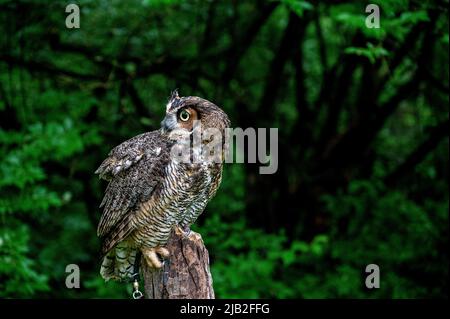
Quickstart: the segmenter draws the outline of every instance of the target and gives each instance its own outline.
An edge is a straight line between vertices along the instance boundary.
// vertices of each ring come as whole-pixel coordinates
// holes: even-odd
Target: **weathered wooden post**
[[[214,292],[212,284],[212,278],[209,265],[209,255],[200,234],[192,231],[187,237],[180,228],[175,228],[170,237],[167,247],[171,253],[170,257],[166,259],[163,268],[159,270],[155,270],[147,267],[145,262],[142,262],[142,270],[145,286],[145,297],[151,299],[214,299]]]

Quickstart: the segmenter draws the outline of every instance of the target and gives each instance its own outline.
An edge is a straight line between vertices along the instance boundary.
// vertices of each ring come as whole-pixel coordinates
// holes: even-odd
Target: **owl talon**
[[[154,250],[156,250],[156,254],[157,252],[162,258],[163,256],[163,259],[167,258],[171,255],[170,254],[169,250],[163,247],[158,247]]]
[[[159,269],[163,267],[164,263],[164,258],[165,258],[169,257],[170,253],[169,252],[166,248],[162,247],[158,247],[154,248],[151,248],[142,250],[145,261],[146,260],[147,264],[150,268],[154,268]],[[162,257],[163,261],[161,261],[159,255]]]
[[[191,230],[189,226],[187,226],[183,228],[183,236],[186,238],[190,236],[191,232]]]

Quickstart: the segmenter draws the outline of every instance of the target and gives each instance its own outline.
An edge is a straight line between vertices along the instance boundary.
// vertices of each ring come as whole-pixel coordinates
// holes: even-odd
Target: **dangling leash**
[[[132,277],[133,283],[133,291],[132,295],[133,299],[141,299],[143,298],[143,294],[139,289],[139,282],[140,278],[139,273],[140,263],[142,254],[140,250],[138,250],[136,254],[135,261],[133,267],[133,273]]]

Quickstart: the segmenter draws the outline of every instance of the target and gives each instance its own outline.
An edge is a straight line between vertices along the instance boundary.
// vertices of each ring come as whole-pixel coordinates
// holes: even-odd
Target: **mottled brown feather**
[[[109,180],[109,184],[106,190],[104,198],[101,205],[104,209],[97,231],[104,243],[102,251],[105,253],[130,234],[133,229],[132,218],[139,203],[147,201],[156,188],[163,177],[164,171],[164,163],[167,163],[167,150],[170,146],[170,142],[161,137],[160,131],[155,131],[142,134],[122,143],[111,151],[108,158],[102,163],[96,172],[103,178]]]

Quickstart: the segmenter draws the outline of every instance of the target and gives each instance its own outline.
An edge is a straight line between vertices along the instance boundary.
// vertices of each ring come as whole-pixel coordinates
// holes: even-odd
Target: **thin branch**
[[[314,109],[319,110],[330,105],[330,103],[333,103],[332,112],[336,113],[333,97],[338,96],[342,93],[340,89],[336,89],[336,85],[348,89],[342,82],[347,78],[346,83],[349,79],[350,81],[349,74],[351,75],[350,69],[355,70],[356,64],[350,67],[346,65],[353,62],[354,57],[350,57],[343,51],[335,63],[328,69],[324,69],[320,89],[314,104]],[[328,115],[324,125],[326,132],[322,131],[318,143],[322,146],[316,148],[321,151],[325,146],[326,141],[333,129],[332,127],[327,129],[326,127],[333,124],[331,118],[334,114],[327,113]],[[351,41],[351,46],[357,46],[364,41],[363,40],[361,33],[356,33]]]
[[[136,111],[137,114],[141,117],[147,117],[150,115],[148,109],[139,94],[134,84],[131,80],[128,80],[126,84],[127,92],[130,97],[131,100],[135,107]]]
[[[325,40],[323,35],[322,28],[320,22],[319,6],[317,6],[313,14],[313,19],[316,35],[318,41],[319,47],[319,51],[322,69],[323,74],[328,68],[327,50]]]
[[[228,83],[233,76],[236,69],[243,55],[245,54],[262,27],[275,9],[278,7],[278,3],[274,1],[268,3],[261,9],[255,12],[258,13],[240,39],[236,39],[233,43],[228,52],[225,56],[228,56],[227,61],[227,66],[222,77],[224,83]]]
[[[421,143],[406,159],[406,160],[390,173],[385,179],[385,183],[391,186],[397,183],[405,176],[409,173],[413,172],[414,168],[425,159],[427,155],[433,151],[439,144],[443,138],[448,137],[449,127],[449,120],[447,119],[431,129],[428,139]]]
[[[367,113],[366,118],[362,119],[357,126],[349,129],[329,152],[325,154],[324,166],[332,165],[335,167],[342,167],[359,160],[364,151],[371,143],[382,127],[386,120],[397,108],[402,101],[418,93],[417,91],[420,81],[419,77],[416,73],[411,80],[401,86],[393,97],[384,104],[375,112]]]
[[[307,21],[304,20],[299,30],[298,39],[298,44],[293,55],[292,60],[295,70],[295,89],[296,106],[298,117],[291,134],[298,134],[299,140],[300,148],[303,149],[312,144],[313,126],[315,121],[315,117],[306,98],[306,94],[307,90],[305,84],[305,80],[306,76],[303,63],[304,63],[303,44]]]
[[[220,3],[217,1],[211,1],[208,8],[207,13],[207,18],[202,40],[199,46],[200,49],[199,52],[201,54],[206,51],[211,42],[211,38],[214,30],[215,13],[217,4]]]
[[[407,35],[402,43],[397,47],[392,46],[391,48],[389,47],[385,48],[394,53],[389,62],[389,70],[379,82],[379,83],[373,93],[377,95],[382,92],[388,82],[389,78],[394,72],[398,67],[405,59],[413,49],[416,43],[426,28],[427,22],[422,22],[415,25]],[[389,45],[389,40],[386,40],[386,45]],[[396,40],[390,41],[390,42],[394,42]]]
[[[424,69],[424,75],[432,86],[442,93],[448,96],[449,88],[448,84],[446,85],[438,79],[432,74],[430,70],[426,69]]]
[[[418,66],[416,71],[409,81],[399,87],[396,93],[386,102],[378,107],[375,105],[375,112],[367,112],[355,127],[350,128],[324,157],[324,161],[321,165],[326,167],[330,166],[338,167],[342,167],[359,160],[380,130],[389,116],[398,108],[400,102],[418,93],[419,84],[423,79],[423,71],[427,63],[430,59],[432,47],[433,31],[435,20],[431,20],[427,25],[421,46],[420,55],[418,59]]]
[[[0,97],[4,102],[5,108],[2,110],[0,110],[0,127],[3,129],[19,129],[20,127],[20,122],[17,115],[16,111],[12,106],[7,95],[7,93],[1,81],[0,83]]]
[[[352,56],[345,56],[342,62],[342,68],[338,78],[336,78],[332,92],[326,102],[323,106],[327,106],[328,108],[327,116],[323,125],[317,144],[317,153],[322,154],[327,147],[329,141],[333,139],[337,131],[338,122],[349,90],[351,86],[351,82],[353,78],[354,71],[362,60],[361,58]]]
[[[278,92],[282,83],[282,76],[285,65],[294,52],[297,45],[299,45],[298,40],[300,32],[302,29],[302,20],[295,13],[291,13],[290,15],[288,24],[285,30],[279,46],[268,72],[263,93],[258,111],[259,113],[264,114],[271,108],[272,108],[276,100]]]
[[[17,57],[6,54],[2,54],[4,55],[0,55],[0,60],[12,65],[22,67],[27,69],[30,71],[34,71],[41,72],[53,75],[66,76],[82,80],[91,81],[104,81],[106,77],[96,74],[84,74],[57,67],[52,65],[45,61],[34,61],[21,59]]]

